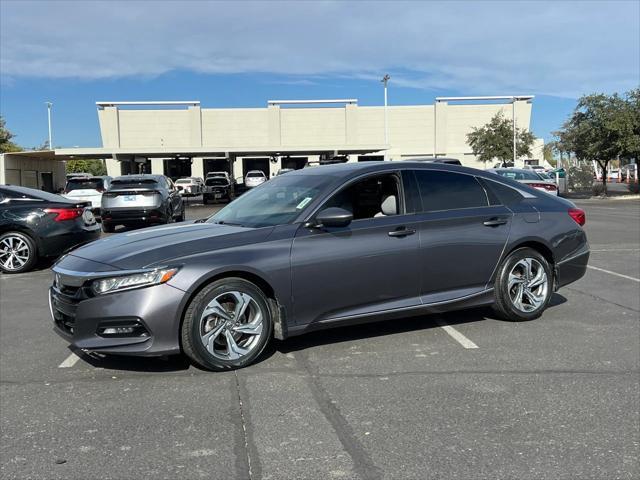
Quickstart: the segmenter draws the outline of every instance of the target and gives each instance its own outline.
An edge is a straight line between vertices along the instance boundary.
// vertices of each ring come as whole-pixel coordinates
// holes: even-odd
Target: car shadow
[[[335,328],[312,332],[280,341],[270,342],[258,359],[258,363],[264,362],[277,353],[285,354],[325,345],[355,341],[440,327],[442,325],[457,325],[485,320],[500,320],[489,306],[465,310],[453,311],[442,314],[424,315]],[[158,373],[184,371],[190,368],[205,371],[205,369],[193,364],[182,354],[158,357],[143,357],[120,355],[107,355],[93,352],[91,353],[69,348],[85,362],[96,368],[111,370]],[[566,303],[567,299],[558,293],[554,293],[548,307],[550,309]]]
[[[485,320],[496,320],[511,323],[510,321],[499,318],[490,307],[480,307],[471,309],[453,311],[440,314],[421,315],[393,320],[388,320],[316,331],[284,340],[273,342],[271,348],[284,354],[309,348],[325,345],[359,340],[434,328],[444,325],[455,325],[478,322]],[[564,303],[568,300],[558,293],[554,293],[547,308],[551,309]]]

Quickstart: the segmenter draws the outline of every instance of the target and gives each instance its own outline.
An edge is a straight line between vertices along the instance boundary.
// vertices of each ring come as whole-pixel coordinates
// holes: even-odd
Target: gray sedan
[[[568,201],[551,196],[523,184],[482,171],[452,165],[418,162],[364,162],[307,168],[279,176],[241,196],[210,218],[110,236],[71,252],[54,266],[55,278],[49,294],[55,331],[78,348],[113,354],[156,355],[184,353],[196,364],[213,371],[243,367],[255,362],[269,341],[324,328],[382,320],[400,321],[409,316],[492,304],[500,317],[515,321],[531,320],[541,316],[555,290],[584,276],[590,252],[584,230],[585,213]]]

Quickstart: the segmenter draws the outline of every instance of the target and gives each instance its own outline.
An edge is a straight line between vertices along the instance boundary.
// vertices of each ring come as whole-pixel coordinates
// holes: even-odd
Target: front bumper
[[[87,286],[76,288],[57,285],[52,286],[49,291],[49,304],[55,332],[78,348],[102,353],[152,356],[180,353],[179,332],[182,308],[185,301],[185,292],[167,284],[97,296],[90,296]],[[102,328],[139,324],[135,335],[127,336],[106,336],[100,334]]]

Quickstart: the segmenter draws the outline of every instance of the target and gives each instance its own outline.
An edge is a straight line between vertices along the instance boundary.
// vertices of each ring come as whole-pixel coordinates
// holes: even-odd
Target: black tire
[[[3,233],[0,237],[0,271],[5,274],[14,274],[27,272],[33,268],[38,261],[37,246],[33,239],[28,235],[21,232],[13,231]],[[15,251],[21,255],[18,257],[13,253],[9,254],[8,251]]]
[[[115,225],[114,225],[103,220],[102,223],[102,231],[105,233],[113,233],[115,230]]]
[[[183,202],[180,215],[177,217],[176,221],[179,222],[183,222],[185,219],[185,206]]]
[[[203,288],[190,302],[185,313],[181,331],[181,342],[182,350],[191,361],[203,368],[214,371],[220,371],[236,369],[245,367],[256,361],[272,338],[273,326],[273,321],[267,298],[261,290],[254,284],[243,279],[230,277],[215,281]],[[230,294],[230,292],[239,292],[249,296],[256,304],[247,308],[259,309],[262,320],[260,334],[245,336],[252,341],[250,348],[246,354],[234,359],[225,359],[211,353],[203,343],[203,335],[209,322],[216,322],[210,331],[214,330],[225,323],[222,318],[212,314],[203,318],[203,312],[210,302]],[[228,344],[226,333],[231,334],[229,329],[223,328],[221,333],[215,338],[220,339],[220,345]],[[239,344],[245,340],[241,333]],[[235,325],[243,325],[242,321]],[[214,350],[217,343],[213,342]],[[245,313],[247,320],[249,313]]]
[[[494,284],[495,298],[494,309],[501,318],[512,321],[528,321],[540,317],[546,308],[552,295],[554,282],[553,271],[547,260],[537,251],[531,248],[525,247],[513,251],[506,257],[499,267]],[[530,280],[530,274],[525,274],[509,288],[509,277],[512,272],[519,269],[532,259],[536,274],[541,267],[547,277],[544,281],[545,289],[541,286],[529,290],[528,285],[535,283],[535,277]],[[540,305],[535,305],[530,298],[540,298]],[[517,307],[519,303],[526,310]],[[521,287],[525,290],[518,292]],[[517,298],[523,299],[518,303]]]

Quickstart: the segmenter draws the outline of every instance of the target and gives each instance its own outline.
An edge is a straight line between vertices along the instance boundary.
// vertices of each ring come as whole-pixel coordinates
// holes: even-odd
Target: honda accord
[[[590,254],[584,229],[585,213],[569,202],[488,172],[447,164],[416,162],[360,162],[309,168],[278,176],[238,198],[209,218],[109,236],[69,253],[54,266],[54,281],[50,291],[50,307],[56,332],[80,349],[113,354],[154,355],[184,353],[196,364],[211,370],[235,369],[254,363],[269,342],[318,329],[381,320],[399,320],[411,316],[492,304],[500,317],[517,322],[540,318],[555,290],[584,276]]]

